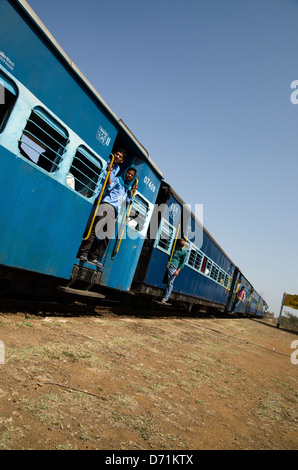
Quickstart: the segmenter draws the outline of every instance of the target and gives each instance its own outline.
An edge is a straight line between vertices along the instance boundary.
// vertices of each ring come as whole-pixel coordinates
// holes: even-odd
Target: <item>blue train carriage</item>
[[[182,235],[187,237],[186,249],[188,253],[186,262],[184,267],[175,281],[174,288],[169,301],[172,304],[184,303],[190,312],[225,311],[229,302],[230,293],[233,289],[234,275],[236,267],[222,249],[203,226],[195,214],[191,213],[183,201],[168,183],[163,182],[161,186],[147,239],[144,245],[132,287],[135,294],[141,294],[160,300],[165,287],[164,280],[164,275],[176,242]]]
[[[252,306],[249,310],[249,314],[257,318],[263,318],[268,308],[268,306],[264,299],[255,291],[254,292],[253,304]]]
[[[125,142],[125,148],[129,150],[134,157],[125,163],[125,168],[124,173],[128,167],[132,167],[136,169],[137,189],[134,193],[132,204],[124,209],[117,217],[114,237],[110,240],[107,248],[103,256],[99,261],[103,264],[103,268],[98,269],[90,264],[77,260],[71,277],[72,281],[88,281],[95,288],[97,285],[125,293],[130,293],[131,286],[150,222],[162,177],[162,173],[150,158],[147,152],[132,134],[127,127],[125,127],[127,135],[131,140]]]
[[[70,278],[84,231],[106,166],[111,153],[115,148],[124,147],[129,151],[125,166],[136,165],[140,182],[135,202],[148,208],[148,218],[156,196],[162,176],[146,152],[67,56],[24,0],[3,0],[0,5],[0,197],[3,202],[1,206],[0,258],[2,285],[17,286],[18,290],[37,287],[36,275],[47,275],[40,287],[50,285],[57,279],[66,280]],[[119,258],[128,250],[130,262],[132,245],[123,241],[113,267],[120,264]],[[115,271],[111,267],[111,256],[103,283],[108,284]],[[24,276],[24,271],[32,273],[32,276]]]
[[[269,307],[268,306],[268,305],[264,299],[262,299],[261,302],[261,308],[260,315],[259,315],[261,318],[265,316],[267,312]]]
[[[247,279],[237,267],[235,271],[236,275],[234,281],[227,308],[230,312],[236,315],[246,316],[263,317],[265,312],[267,308],[267,304],[262,298],[255,290],[251,283]],[[237,294],[242,287],[244,287],[245,295],[245,301],[237,304],[235,308],[233,308],[234,304],[237,299]]]

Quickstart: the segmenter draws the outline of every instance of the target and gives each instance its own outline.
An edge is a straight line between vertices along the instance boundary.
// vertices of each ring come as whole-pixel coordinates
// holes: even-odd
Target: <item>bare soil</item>
[[[245,319],[185,318],[145,318],[106,316],[32,316],[21,313],[16,314],[0,313],[0,338],[5,348],[5,363],[0,365],[0,450],[156,450],[255,449],[293,450],[298,448],[297,389],[298,366],[291,362],[292,342],[298,339],[297,335],[260,320]]]

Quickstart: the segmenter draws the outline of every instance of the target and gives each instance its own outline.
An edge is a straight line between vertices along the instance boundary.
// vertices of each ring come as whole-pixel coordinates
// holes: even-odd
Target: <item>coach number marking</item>
[[[149,189],[151,189],[153,193],[155,192],[156,188],[155,186],[148,176],[145,176],[144,178],[144,182],[147,186],[148,184]]]

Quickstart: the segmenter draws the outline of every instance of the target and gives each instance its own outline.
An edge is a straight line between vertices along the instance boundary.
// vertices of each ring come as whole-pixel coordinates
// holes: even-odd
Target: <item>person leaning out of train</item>
[[[187,251],[185,250],[185,246],[187,242],[186,238],[182,237],[179,241],[177,248],[174,253],[170,264],[167,269],[167,286],[165,292],[161,301],[163,303],[167,303],[173,289],[175,279],[179,274],[181,270],[184,267],[187,255]]]
[[[109,160],[108,158],[107,166],[103,172],[101,177],[101,181],[97,191],[96,199],[95,200],[91,211],[88,220],[85,230],[83,239],[88,234],[89,228],[94,215],[94,213],[98,204],[98,199],[101,193],[103,185],[105,181],[107,176],[107,172],[110,171],[115,176],[120,172],[120,166],[126,158],[127,154],[126,150],[120,147],[115,153],[110,155]],[[112,155],[114,158],[113,165],[111,165]]]
[[[126,149],[120,148],[113,154],[111,154],[107,163],[107,166],[102,175],[101,182],[101,183],[98,189],[98,195],[100,194],[102,187],[107,175],[108,168],[109,168],[114,176],[117,176],[120,170],[120,166],[123,162],[127,155]],[[114,161],[112,167],[111,164],[112,156],[114,156]]]
[[[136,174],[136,168],[128,168],[125,173],[124,177],[119,177],[110,172],[103,198],[97,209],[95,219],[89,237],[82,242],[77,256],[81,261],[92,263],[99,267],[103,266],[98,260],[104,253],[108,245],[109,240],[113,238],[115,230],[115,221],[122,207],[130,204],[132,200],[132,191],[136,189],[136,185],[134,185],[134,181]],[[109,164],[107,171],[112,170]]]
[[[232,312],[236,309],[239,304],[244,302],[246,298],[245,288],[246,287],[242,286],[241,287],[237,294],[232,306],[231,312]]]

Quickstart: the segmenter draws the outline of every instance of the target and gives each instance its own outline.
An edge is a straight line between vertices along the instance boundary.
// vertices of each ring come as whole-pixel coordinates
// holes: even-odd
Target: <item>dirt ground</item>
[[[0,313],[0,340],[4,346],[5,358],[0,368],[0,450],[187,450],[224,449],[293,450],[298,448],[297,389],[298,365],[291,362],[292,344],[298,336],[263,321],[249,319],[181,318],[142,318],[92,315],[88,316],[40,316]]]

